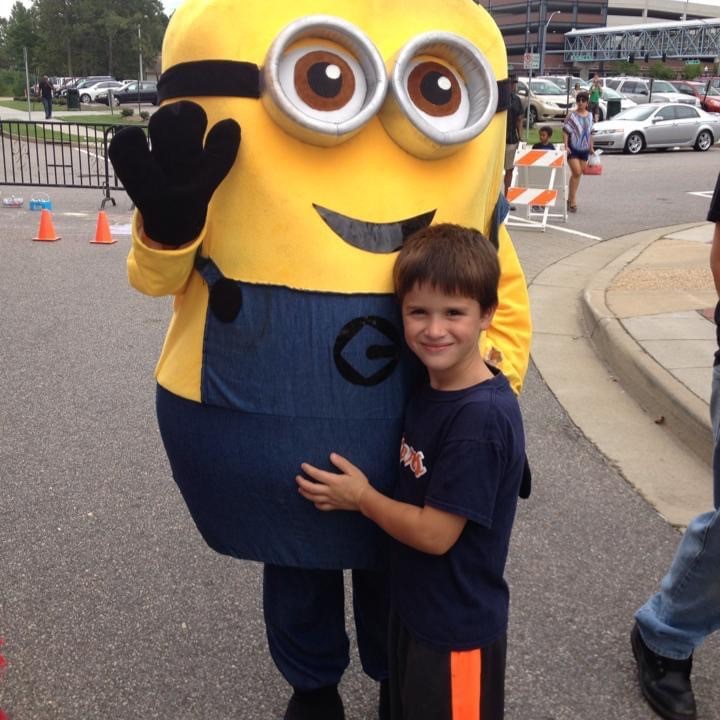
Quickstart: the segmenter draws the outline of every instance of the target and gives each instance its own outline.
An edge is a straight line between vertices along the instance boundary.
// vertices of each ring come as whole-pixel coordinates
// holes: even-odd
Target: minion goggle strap
[[[280,33],[271,46],[262,69],[252,63],[224,60],[209,60],[181,63],[165,71],[158,82],[159,101],[179,97],[215,96],[260,98],[276,124],[295,137],[310,144],[327,147],[342,143],[356,133],[376,114],[395,143],[410,153],[424,159],[446,156],[479,135],[497,113],[508,109],[510,94],[510,80],[496,81],[490,64],[478,49],[462,37],[447,32],[432,32],[419,35],[404,46],[393,61],[389,76],[382,58],[372,42],[358,29],[341,19],[328,16],[311,16],[294,21]]]

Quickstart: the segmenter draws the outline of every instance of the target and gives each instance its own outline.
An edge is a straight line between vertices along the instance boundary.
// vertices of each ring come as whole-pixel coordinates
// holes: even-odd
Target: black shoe
[[[380,682],[378,713],[379,720],[390,720],[390,707],[389,684],[388,679]]]
[[[639,683],[644,697],[656,713],[667,720],[695,720],[697,716],[695,701],[690,678],[692,663],[692,656],[686,660],[674,660],[654,653],[643,641],[636,622],[631,633],[631,643],[638,670]]]
[[[343,704],[336,685],[309,691],[295,690],[288,704],[285,715],[283,720],[345,720]]]

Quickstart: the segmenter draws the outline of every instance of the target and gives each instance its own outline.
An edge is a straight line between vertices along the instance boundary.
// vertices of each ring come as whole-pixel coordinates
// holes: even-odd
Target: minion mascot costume
[[[264,563],[264,613],[272,659],[294,690],[285,718],[340,719],[345,717],[337,686],[348,663],[342,569],[352,569],[354,610],[361,662],[367,675],[386,680],[384,536],[359,513],[320,513],[298,495],[294,479],[303,460],[330,469],[328,454],[336,450],[363,469],[379,489],[390,494],[397,471],[402,417],[406,397],[424,370],[403,344],[400,314],[392,295],[392,268],[398,248],[409,233],[437,221],[481,228],[498,246],[502,272],[499,309],[484,339],[483,356],[502,369],[518,392],[529,361],[530,323],[526,284],[503,220],[506,204],[500,196],[509,87],[504,41],[489,14],[470,0],[188,0],[173,15],[164,40],[159,94],[163,105],[150,119],[150,144],[139,127],[118,132],[109,150],[115,169],[136,207],[128,266],[131,284],[149,296],[174,295],[174,311],[157,369],[157,411],[161,433],[177,484],[204,539],[217,552]]]

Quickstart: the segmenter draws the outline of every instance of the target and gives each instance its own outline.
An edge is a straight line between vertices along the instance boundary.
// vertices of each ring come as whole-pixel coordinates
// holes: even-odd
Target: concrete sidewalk
[[[533,359],[548,385],[582,431],[620,469],[631,484],[671,523],[682,528],[695,515],[712,507],[712,486],[709,467],[713,442],[709,419],[709,402],[713,357],[716,347],[713,309],[717,298],[709,268],[709,255],[713,224],[694,224],[647,231],[599,243],[561,260],[538,275],[530,287],[534,322]]]

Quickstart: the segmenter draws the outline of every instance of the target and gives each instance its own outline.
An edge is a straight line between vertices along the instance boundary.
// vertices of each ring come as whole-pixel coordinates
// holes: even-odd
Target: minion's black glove
[[[173,246],[179,246],[197,238],[205,224],[208,205],[213,194],[234,163],[240,141],[240,128],[236,121],[229,119],[223,120],[212,127],[203,146],[207,117],[203,109],[194,102],[182,101],[160,108],[149,121],[150,150],[143,130],[139,128],[127,128],[118,132],[110,143],[109,156],[118,177],[143,217],[145,235],[158,242]]]

